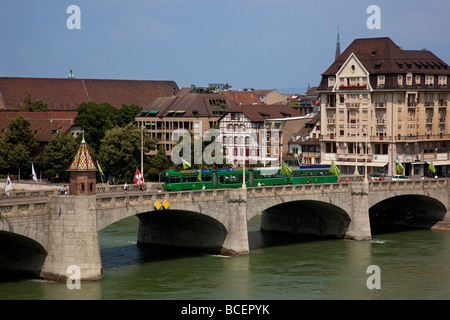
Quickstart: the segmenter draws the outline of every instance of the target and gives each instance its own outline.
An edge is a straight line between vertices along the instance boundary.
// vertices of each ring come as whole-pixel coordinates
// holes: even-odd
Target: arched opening
[[[215,219],[205,215],[195,212],[179,210],[166,210],[162,211],[155,211],[143,213],[137,215],[140,221],[137,241],[139,245],[149,245],[168,246],[216,254],[221,252],[225,239],[228,233],[224,225]]]
[[[442,220],[446,213],[446,208],[441,202],[433,198],[421,195],[403,195],[386,199],[376,204],[369,209],[369,215],[372,234],[390,232],[408,229],[425,228],[430,228],[437,222]]]
[[[292,234],[311,235],[321,237],[330,237],[343,238],[351,221],[349,215],[342,209],[332,204],[318,201],[307,200],[283,203],[267,209],[262,212],[261,226],[261,230],[266,231],[273,231],[286,232]]]
[[[0,231],[0,243],[2,244],[0,247],[0,271],[1,277],[5,279],[18,278],[39,278],[47,253],[45,249],[37,242],[27,237],[17,234],[5,231]]]

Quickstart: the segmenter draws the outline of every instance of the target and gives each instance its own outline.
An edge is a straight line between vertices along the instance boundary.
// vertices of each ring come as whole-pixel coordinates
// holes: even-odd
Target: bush
[[[147,173],[145,177],[146,182],[147,181],[151,181],[155,182],[159,181],[159,175],[160,171],[155,168],[150,168]]]

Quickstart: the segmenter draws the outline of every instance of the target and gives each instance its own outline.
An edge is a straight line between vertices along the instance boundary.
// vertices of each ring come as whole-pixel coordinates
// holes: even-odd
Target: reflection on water
[[[339,239],[321,239],[271,233],[263,233],[259,231],[260,217],[256,217],[249,222],[249,232],[250,256],[227,257],[136,245],[138,218],[132,217],[113,224],[99,234],[104,278],[99,282],[81,283],[81,290],[69,290],[64,283],[57,283],[38,280],[9,280],[0,282],[0,299],[170,299],[174,300],[193,299],[271,299],[275,300],[306,299],[450,299],[450,231],[416,230],[375,235],[372,241],[354,241]],[[369,290],[366,285],[367,278],[371,275],[366,272],[369,265],[379,265],[381,273],[381,290]]]

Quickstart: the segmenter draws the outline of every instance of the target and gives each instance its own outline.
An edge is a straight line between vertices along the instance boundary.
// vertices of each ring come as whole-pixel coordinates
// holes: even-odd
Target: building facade
[[[431,52],[426,50],[404,50],[398,46],[389,38],[355,39],[349,46],[323,74],[318,91],[321,96],[321,163],[329,163],[333,160],[340,168],[342,174],[365,173],[377,176],[381,174],[390,175],[396,174],[396,163],[401,162],[405,168],[403,174],[410,176],[420,176],[429,174],[428,165],[432,160],[439,175],[446,175],[450,164],[449,150],[450,138],[450,116],[447,110],[450,97],[450,90],[447,83],[450,75],[450,67]]]
[[[156,150],[150,151],[149,155],[155,155],[161,146],[166,152],[166,156],[171,156],[173,147],[178,143],[178,136],[173,135],[174,131],[178,129],[184,129],[196,134],[203,136],[206,130],[213,128],[218,129],[218,119],[231,109],[237,105],[225,96],[219,93],[203,93],[197,92],[195,87],[187,87],[181,89],[176,96],[164,97],[160,97],[154,100],[139,113],[135,119],[138,123],[138,127],[142,128],[158,141]]]
[[[279,165],[280,163],[283,150],[283,132],[285,120],[300,116],[298,112],[287,106],[277,105],[272,106],[260,105],[235,106],[236,107],[219,119],[219,129],[222,135],[223,151],[227,163],[233,163],[236,167],[247,166],[251,164],[272,165]]]

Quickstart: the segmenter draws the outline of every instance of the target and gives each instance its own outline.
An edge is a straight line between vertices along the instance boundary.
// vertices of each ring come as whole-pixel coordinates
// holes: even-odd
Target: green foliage
[[[140,168],[141,150],[141,130],[135,128],[131,123],[122,128],[118,127],[112,129],[106,132],[104,139],[102,140],[98,157],[104,173],[110,173],[118,180],[130,182],[132,181],[136,168]],[[156,148],[156,141],[152,139],[148,135],[144,133],[144,162],[146,159],[145,153]]]
[[[159,181],[159,177],[160,171],[158,169],[154,168],[150,168],[145,176],[145,180],[147,181],[151,181],[155,182]]]
[[[154,156],[150,159],[150,163],[158,172],[167,169],[169,164],[169,161],[165,151],[163,147],[160,147],[156,155]]]
[[[105,137],[105,133],[109,130],[117,126],[119,122],[119,111],[108,103],[99,104],[92,102],[83,102],[77,109],[78,115],[75,119],[75,123],[81,126],[85,133],[85,138],[89,143],[90,148],[92,148],[94,152],[98,152],[101,140]]]
[[[135,119],[136,115],[142,111],[142,108],[138,106],[133,104],[129,105],[125,105],[123,104],[121,110],[120,108],[119,113],[120,117],[119,124],[122,128],[130,123],[135,123]]]
[[[18,168],[25,169],[26,172],[31,171],[31,157],[35,152],[37,145],[34,139],[34,135],[30,127],[30,122],[21,115],[10,121],[4,137],[0,141],[0,170],[5,173],[9,170],[17,172]]]
[[[40,155],[36,157],[35,164],[42,169],[46,170],[49,169],[53,169],[57,173],[60,178],[67,179],[69,178],[69,173],[66,171],[69,167],[78,149],[79,144],[77,142],[72,136],[71,134],[61,132],[56,134]]]
[[[44,101],[40,99],[39,99],[32,101],[30,95],[29,95],[25,98],[24,102],[26,106],[27,106],[25,110],[27,111],[36,112],[45,112],[49,111],[48,108],[48,104]]]

